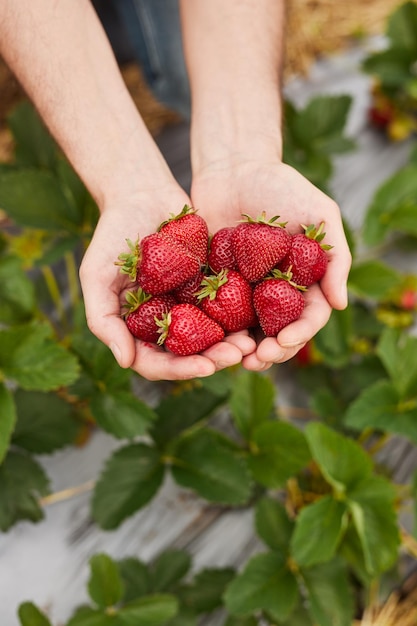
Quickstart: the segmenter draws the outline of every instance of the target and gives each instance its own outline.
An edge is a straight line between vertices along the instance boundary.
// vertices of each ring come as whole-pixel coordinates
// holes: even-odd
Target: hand
[[[335,202],[314,186],[294,169],[278,161],[256,162],[249,161],[236,165],[211,164],[195,176],[191,192],[192,204],[206,220],[212,233],[225,225],[235,225],[245,213],[255,217],[265,211],[268,218],[279,214],[281,222],[287,222],[287,228],[290,233],[302,232],[302,225],[325,223],[325,242],[333,246],[329,253],[328,270],[320,283],[309,288],[306,297],[306,306],[300,318],[282,330],[277,337],[261,338],[255,351],[243,357],[243,366],[250,370],[265,370],[274,363],[283,362],[293,357],[327,322],[333,309],[344,309],[347,305],[347,291],[346,284],[351,262],[351,256],[345,237],[339,208]]]
[[[170,185],[166,188],[149,190],[133,199],[103,208],[95,233],[81,265],[80,276],[84,297],[87,320],[90,330],[112,350],[116,359],[122,367],[131,367],[138,373],[149,380],[175,380],[207,376],[218,370],[242,362],[242,357],[254,351],[254,341],[247,334],[236,334],[211,347],[202,354],[184,357],[177,356],[158,346],[145,343],[134,338],[127,328],[120,314],[126,291],[133,286],[128,276],[121,274],[115,263],[119,254],[127,250],[126,239],[137,240],[155,231],[160,223],[168,218],[169,214],[179,212],[186,203],[190,204],[189,198],[179,187]]]

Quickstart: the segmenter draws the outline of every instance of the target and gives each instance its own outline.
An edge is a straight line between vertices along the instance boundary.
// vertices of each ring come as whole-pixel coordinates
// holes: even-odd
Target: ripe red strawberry
[[[199,259],[201,265],[205,265],[207,261],[208,245],[208,228],[204,219],[197,214],[195,209],[187,205],[185,205],[180,213],[176,215],[172,214],[170,218],[160,224],[158,231],[165,236],[171,237],[191,252],[195,256]]]
[[[246,216],[247,220],[234,228],[232,239],[233,252],[240,272],[247,281],[255,282],[261,279],[283,259],[290,249],[290,236],[284,227],[286,225],[276,223],[277,216],[268,221],[264,213],[256,219]]]
[[[201,288],[201,284],[205,276],[203,272],[199,271],[198,273],[186,282],[184,283],[172,292],[178,303],[187,303],[192,304],[196,306],[200,306],[200,300],[196,294]]]
[[[235,332],[249,328],[257,325],[257,320],[252,301],[252,289],[249,283],[237,272],[233,270],[224,269],[219,274],[209,276],[203,279],[202,284],[202,288],[199,293],[202,310],[213,319],[218,322],[225,332]]]
[[[232,235],[235,227],[224,227],[215,233],[211,239],[209,245],[208,264],[213,272],[217,273],[225,268],[234,270],[238,269],[234,255],[232,245]]]
[[[126,295],[126,305],[127,311],[125,320],[128,328],[133,335],[140,340],[153,343],[157,343],[159,338],[159,327],[155,320],[157,319],[161,320],[164,314],[168,313],[171,308],[177,303],[173,295],[166,294],[155,297],[145,293],[140,287],[137,291],[129,291]]]
[[[154,295],[158,295],[172,291],[198,273],[200,269],[200,263],[197,258],[172,238],[163,236],[159,233],[154,233],[142,239],[138,248],[137,271],[137,281],[140,287],[147,293]]]
[[[184,303],[175,305],[163,318],[158,324],[160,327],[160,337],[158,341],[158,345],[165,345],[168,350],[177,355],[185,356],[199,353],[222,340],[224,336],[224,332],[220,325],[209,317],[200,309],[191,304]]]
[[[292,281],[300,285],[307,287],[320,280],[324,275],[326,271],[328,262],[328,258],[326,253],[332,246],[320,243],[326,234],[323,231],[324,223],[321,223],[318,230],[313,224],[307,227],[303,226],[305,232],[297,234],[291,235],[291,248],[286,256],[279,265],[279,269],[283,272],[291,271],[292,275]]]
[[[266,336],[275,336],[286,326],[300,317],[305,305],[305,301],[300,287],[291,281],[291,273],[284,274],[278,270],[273,270],[270,277],[266,278],[255,287],[253,297],[254,306],[261,327]]]

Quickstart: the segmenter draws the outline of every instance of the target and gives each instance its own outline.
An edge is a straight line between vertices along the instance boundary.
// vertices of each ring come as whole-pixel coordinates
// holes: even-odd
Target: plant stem
[[[70,300],[73,310],[78,304],[80,296],[80,292],[78,278],[78,273],[73,252],[67,252],[65,255],[65,261],[67,273],[69,289]]]
[[[95,484],[94,479],[80,485],[62,490],[48,495],[39,499],[40,506],[45,506],[68,500],[76,496],[90,491],[94,488]]]
[[[41,268],[51,299],[56,309],[58,316],[60,320],[63,325],[67,325],[67,319],[60,292],[58,284],[54,274],[51,268],[44,264]]]

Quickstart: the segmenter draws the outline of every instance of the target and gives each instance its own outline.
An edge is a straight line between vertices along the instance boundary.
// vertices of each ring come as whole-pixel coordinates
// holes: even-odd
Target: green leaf
[[[34,108],[30,102],[26,100],[17,104],[7,118],[7,121],[14,138],[15,144],[15,159],[20,166],[32,166],[42,168],[52,169],[55,164],[57,152],[56,144]]]
[[[154,594],[156,595],[141,598],[126,605],[118,612],[118,617],[122,626],[163,626],[166,622],[174,617],[178,610],[178,604],[175,597],[167,594]]]
[[[314,626],[311,617],[308,612],[307,608],[301,604],[301,601],[291,614],[287,620],[279,622],[279,626]]]
[[[414,163],[399,171],[381,185],[376,192],[365,216],[363,228],[363,237],[365,244],[370,246],[377,245],[383,242],[386,236],[396,231],[403,231],[410,234],[415,234],[417,230],[415,215],[417,204],[417,167]]]
[[[384,90],[401,89],[410,77],[410,65],[413,60],[408,50],[397,48],[389,48],[389,49],[377,52],[365,59],[362,66],[364,71],[378,77]]]
[[[6,386],[0,382],[0,461],[0,465],[3,460],[7,451],[9,444],[16,422],[16,409],[12,394]]]
[[[0,331],[0,367],[3,371],[4,376],[15,381],[23,388],[27,390],[49,391],[72,383],[78,377],[79,371],[77,359],[62,346],[50,338],[51,329],[46,324],[35,323],[26,325],[18,326]]]
[[[309,463],[311,456],[304,434],[297,428],[286,422],[276,421],[262,424],[253,432],[251,453],[249,457],[249,466],[256,481],[268,487],[275,488],[283,486],[289,478],[295,475]]]
[[[319,422],[311,422],[306,428],[306,434],[313,458],[318,465],[326,480],[340,493],[353,489],[362,479],[371,475],[373,467],[371,459],[357,443],[336,432]]]
[[[19,606],[18,613],[19,619],[22,626],[51,626],[51,622],[49,620],[33,603],[29,602],[25,602]]]
[[[139,598],[148,594],[152,591],[152,582],[150,573],[147,565],[138,559],[131,557],[118,561],[119,572],[123,582],[124,591],[123,602],[126,603]]]
[[[348,286],[351,292],[360,297],[369,298],[379,300],[384,299],[389,293],[393,289],[399,286],[404,278],[395,269],[379,260],[369,260],[353,266],[349,275]]]
[[[18,389],[15,395],[15,400],[18,418],[12,440],[15,445],[37,454],[47,454],[68,445],[74,443],[78,431],[79,425],[75,419],[70,404],[55,394],[38,392],[28,392]]]
[[[220,370],[210,376],[198,379],[202,386],[208,390],[213,394],[222,398],[226,397],[230,392],[235,378],[234,374],[230,368],[225,368],[227,369]]]
[[[96,605],[101,608],[112,607],[122,599],[124,590],[121,576],[119,572],[118,565],[107,554],[97,554],[90,558],[91,575],[88,584],[88,591],[91,598]]]
[[[352,322],[350,308],[343,311],[339,311],[333,310],[329,320],[325,327],[320,330],[315,337],[314,341],[326,364],[332,367],[338,368],[348,363],[350,359],[350,339],[352,335]]]
[[[275,387],[270,377],[254,372],[244,371],[235,379],[229,403],[230,408],[236,426],[246,440],[250,440],[254,428],[271,417],[274,410],[274,404],[276,393]]]
[[[179,611],[175,617],[167,622],[165,626],[198,626],[199,622],[199,616],[195,614],[192,610],[190,610],[180,607]]]
[[[363,391],[349,407],[344,418],[345,425],[356,430],[363,430],[369,428],[390,432],[405,436],[417,444],[417,407],[414,400],[409,402],[402,402],[397,389],[390,381],[381,380]]]
[[[230,440],[213,431],[207,429],[185,434],[182,438],[178,439],[173,452],[174,458],[172,473],[176,482],[184,487],[195,490],[202,497],[210,501],[233,505],[243,504],[249,499],[251,492],[251,481],[245,460],[232,446]]]
[[[9,256],[0,259],[0,321],[7,324],[15,324],[24,321],[30,317],[33,312],[35,305],[35,301],[33,284],[29,279],[22,267],[21,262],[17,257]]]
[[[68,203],[73,209],[74,220],[79,224],[82,224],[84,219],[84,211],[88,197],[88,193],[86,188],[74,170],[66,159],[62,158],[57,160],[56,171],[61,183],[62,192],[66,196]]]
[[[118,619],[117,615],[112,615],[108,614],[101,609],[94,609],[90,607],[82,606],[77,609],[72,617],[67,624],[67,626],[121,626],[121,623]]]
[[[30,457],[17,451],[10,451],[0,467],[0,530],[6,531],[19,520],[29,520],[35,523],[43,518],[43,513],[39,504],[39,497],[46,495],[49,491],[49,481],[41,466]]]
[[[101,428],[118,438],[131,439],[145,434],[153,421],[157,418],[156,413],[144,402],[127,391],[117,391],[112,393],[100,392],[95,393],[91,400],[91,411],[93,416]]]
[[[362,547],[368,572],[371,576],[376,576],[390,568],[397,561],[400,542],[395,507],[395,491],[393,485],[382,477],[370,476],[359,483],[349,494],[348,504]]]
[[[345,95],[338,96],[320,95],[311,99],[307,105],[297,117],[295,124],[295,129],[296,135],[300,142],[308,145],[314,144],[316,148],[321,148],[327,141],[341,135],[346,123],[352,100],[351,96]]]
[[[267,546],[274,550],[278,550],[286,554],[288,551],[292,534],[294,529],[294,523],[289,517],[283,505],[279,502],[268,497],[264,497],[257,503],[255,511],[255,524],[257,533]]]
[[[179,435],[183,431],[202,420],[207,419],[219,407],[225,402],[225,396],[219,396],[218,393],[213,393],[207,388],[199,385],[189,390],[169,394],[164,396],[156,410],[158,417],[151,430],[151,436],[159,447],[163,448]]]
[[[61,188],[59,180],[50,172],[31,169],[19,169],[21,170],[0,173],[0,207],[20,226],[40,229],[48,231],[65,231],[76,233],[79,227],[73,214],[73,210],[69,204]]]
[[[403,332],[393,329],[387,328],[382,335],[378,343],[376,351],[401,397],[404,398],[410,393],[416,396],[417,384],[417,338],[411,336]]]
[[[127,446],[115,452],[108,461],[96,485],[93,496],[92,509],[93,517],[102,528],[107,530],[115,528],[128,517],[147,504],[155,495],[163,482],[164,474],[164,466],[161,462],[159,454],[154,448],[144,444],[140,443]]]
[[[258,622],[253,616],[245,617],[229,616],[225,621],[223,626],[258,626]]]
[[[153,590],[156,592],[168,592],[173,590],[189,571],[191,567],[191,558],[189,554],[183,550],[171,549],[160,554],[156,560],[152,563],[152,570]]]
[[[328,563],[317,565],[302,572],[309,599],[310,611],[313,617],[313,621],[321,626],[351,626],[354,614],[354,604],[352,591],[350,587],[348,571],[345,565],[341,559],[337,558]]]
[[[233,580],[235,573],[233,569],[229,568],[208,568],[199,572],[191,583],[180,588],[177,593],[182,606],[198,614],[211,612],[222,605],[222,598],[228,584]]]
[[[300,567],[307,567],[329,561],[333,558],[348,523],[348,512],[345,503],[336,500],[330,495],[322,498],[314,503],[303,508],[297,518],[294,533],[292,537],[291,548],[292,556]]]
[[[388,23],[387,33],[392,45],[397,48],[402,48],[410,51],[410,53],[417,59],[417,44],[415,34],[417,31],[417,5],[411,1],[407,1],[400,6],[390,15]]]
[[[263,553],[252,557],[241,574],[234,579],[227,589],[224,598],[226,607],[232,614],[241,615],[247,615],[258,610],[264,610],[272,613],[276,619],[285,620],[291,613],[297,603],[299,596],[297,582],[292,573],[287,569],[284,557],[277,553]]]

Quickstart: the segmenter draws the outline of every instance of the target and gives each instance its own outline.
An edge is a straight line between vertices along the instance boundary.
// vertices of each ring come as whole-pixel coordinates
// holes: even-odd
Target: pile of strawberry
[[[222,228],[210,237],[206,222],[194,209],[186,205],[181,212],[161,224],[157,231],[134,243],[128,240],[130,252],[120,254],[116,263],[135,284],[135,289],[127,292],[124,317],[131,333],[140,340],[165,346],[169,351],[178,355],[197,354],[223,339],[226,334],[240,331],[261,329],[265,336],[276,336],[280,330],[300,317],[305,305],[305,292],[308,287],[322,278],[326,270],[328,260],[326,251],[332,247],[321,243],[324,236],[322,223],[318,229],[313,225],[304,228],[304,233],[290,234],[276,216],[267,222],[265,214],[255,219],[247,216],[235,226]]]

